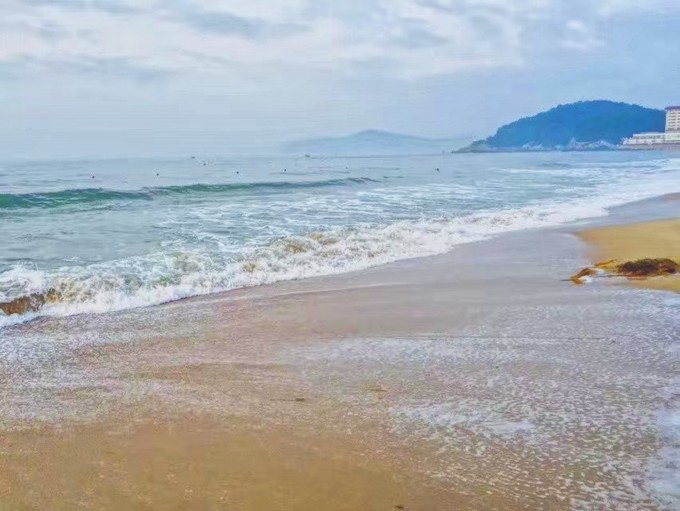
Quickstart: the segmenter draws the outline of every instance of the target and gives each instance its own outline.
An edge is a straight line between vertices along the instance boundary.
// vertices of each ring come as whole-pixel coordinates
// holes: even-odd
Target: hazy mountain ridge
[[[492,136],[475,142],[460,152],[474,152],[526,150],[586,150],[609,149],[617,147],[623,139],[637,133],[649,131],[663,131],[665,127],[665,112],[636,105],[602,100],[594,100],[561,105],[533,116],[523,118],[503,126]]]
[[[315,138],[291,142],[285,145],[283,149],[285,153],[335,155],[378,155],[452,152],[469,142],[472,137],[464,137],[441,139],[434,139],[375,130],[365,130],[348,136]]]

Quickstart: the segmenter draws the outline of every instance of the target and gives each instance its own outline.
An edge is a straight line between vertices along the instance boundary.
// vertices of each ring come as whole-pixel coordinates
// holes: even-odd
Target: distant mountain
[[[486,139],[477,141],[465,148],[460,152],[477,152],[517,150],[589,150],[613,148],[621,143],[622,139],[637,133],[649,131],[665,131],[665,112],[640,106],[603,100],[585,101],[559,106],[531,117],[523,118],[499,128],[496,134]]]
[[[310,139],[291,142],[284,147],[285,152],[290,153],[320,155],[379,155],[408,154],[450,152],[455,150],[470,142],[471,138],[433,139],[373,130],[367,130],[347,136]]]

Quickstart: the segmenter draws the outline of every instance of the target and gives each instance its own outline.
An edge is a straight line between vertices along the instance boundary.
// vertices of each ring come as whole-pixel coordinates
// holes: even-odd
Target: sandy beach
[[[581,233],[581,237],[592,246],[592,252],[594,260],[599,261],[607,260],[628,261],[646,258],[668,258],[674,261],[680,261],[680,220],[673,219],[653,222],[647,222],[594,229]],[[668,290],[680,292],[680,275],[649,278],[632,281],[634,285],[655,289]]]
[[[445,255],[404,261],[345,275],[286,282],[119,313],[43,319],[13,327],[25,342],[15,346],[0,371],[0,509],[105,509],[366,510],[673,509],[678,503],[673,420],[677,403],[678,301],[674,294],[597,282],[580,288],[564,280],[592,257],[629,257],[678,254],[677,221],[662,221],[652,225],[600,228],[578,235],[583,226],[520,232],[461,246]],[[613,212],[608,222],[636,216],[636,208],[654,209],[654,201]],[[38,357],[33,349],[45,336],[51,339],[52,352]]]
[[[277,1],[195,0],[0,0],[0,70],[4,132],[0,139],[0,511],[680,511],[680,1],[454,0]]]

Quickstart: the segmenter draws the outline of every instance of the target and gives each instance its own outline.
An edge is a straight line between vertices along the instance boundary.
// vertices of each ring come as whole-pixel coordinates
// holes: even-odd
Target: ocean
[[[98,313],[151,306],[188,297],[294,279],[349,272],[404,259],[444,253],[463,243],[486,239],[506,232],[557,225],[606,215],[609,207],[678,190],[680,179],[680,155],[657,152],[595,152],[575,153],[487,154],[343,158],[318,157],[229,159],[225,158],[135,159],[71,161],[13,161],[0,163],[0,304],[33,295],[48,298],[23,314],[0,314],[0,328],[40,317]]]

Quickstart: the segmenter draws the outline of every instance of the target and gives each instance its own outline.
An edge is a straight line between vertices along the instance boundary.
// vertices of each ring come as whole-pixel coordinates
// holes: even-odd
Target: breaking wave
[[[101,188],[72,189],[40,193],[18,194],[0,194],[0,210],[6,210],[36,208],[55,208],[85,204],[119,201],[152,200],[162,197],[195,194],[223,194],[243,192],[292,191],[299,189],[317,188],[369,183],[379,183],[379,180],[366,177],[353,177],[349,178],[324,180],[318,181],[293,181],[217,184],[195,184],[178,186],[156,187],[149,187],[138,190],[113,190]]]
[[[375,215],[364,215],[365,222],[350,222],[356,209],[367,210],[369,202],[352,203],[340,211],[344,216],[341,225],[320,227],[323,221],[320,206],[309,206],[310,223],[298,236],[271,229],[271,235],[241,240],[238,245],[224,243],[195,244],[195,239],[202,233],[191,231],[195,236],[188,245],[167,245],[142,255],[88,264],[76,264],[53,269],[41,269],[27,265],[16,265],[0,273],[0,328],[42,316],[65,316],[83,313],[100,313],[155,305],[189,297],[289,280],[349,272],[405,259],[445,253],[460,244],[487,239],[507,232],[560,225],[582,219],[606,216],[608,207],[669,193],[679,188],[677,162],[662,162],[655,174],[642,180],[637,174],[589,190],[588,196],[545,199],[514,207],[442,214],[443,208],[433,217],[399,219],[398,213],[384,216],[380,207]],[[102,190],[87,190],[56,192],[40,199],[38,195],[12,196],[13,200],[33,205],[13,207],[35,207],[34,201],[46,201],[41,207],[54,207],[57,203],[82,200],[84,196],[100,200],[104,197],[149,198],[166,195],[251,190],[350,185],[376,181],[366,178],[351,178],[322,181],[180,186],[146,189],[133,192],[114,192]],[[404,191],[393,197],[378,189],[370,193],[400,212],[404,207],[404,201],[416,200],[417,190]],[[418,190],[429,199],[437,193],[437,188],[427,187]],[[459,200],[475,203],[477,195],[471,191]],[[269,215],[279,215],[278,211],[270,208]]]
[[[0,275],[0,302],[9,303],[29,297],[52,295],[54,300],[40,300],[40,307],[27,308],[25,320],[42,315],[61,316],[83,313],[99,313],[159,304],[193,296],[296,279],[354,271],[403,259],[444,253],[459,244],[485,239],[498,234],[522,229],[554,225],[581,218],[607,214],[603,208],[586,204],[578,206],[572,203],[568,208],[559,205],[480,213],[455,218],[398,222],[385,226],[367,226],[309,233],[305,235],[278,239],[265,246],[250,248],[237,257],[217,251],[192,251],[160,252],[104,263],[45,271],[19,266]],[[0,314],[0,326],[16,323],[18,316]]]

